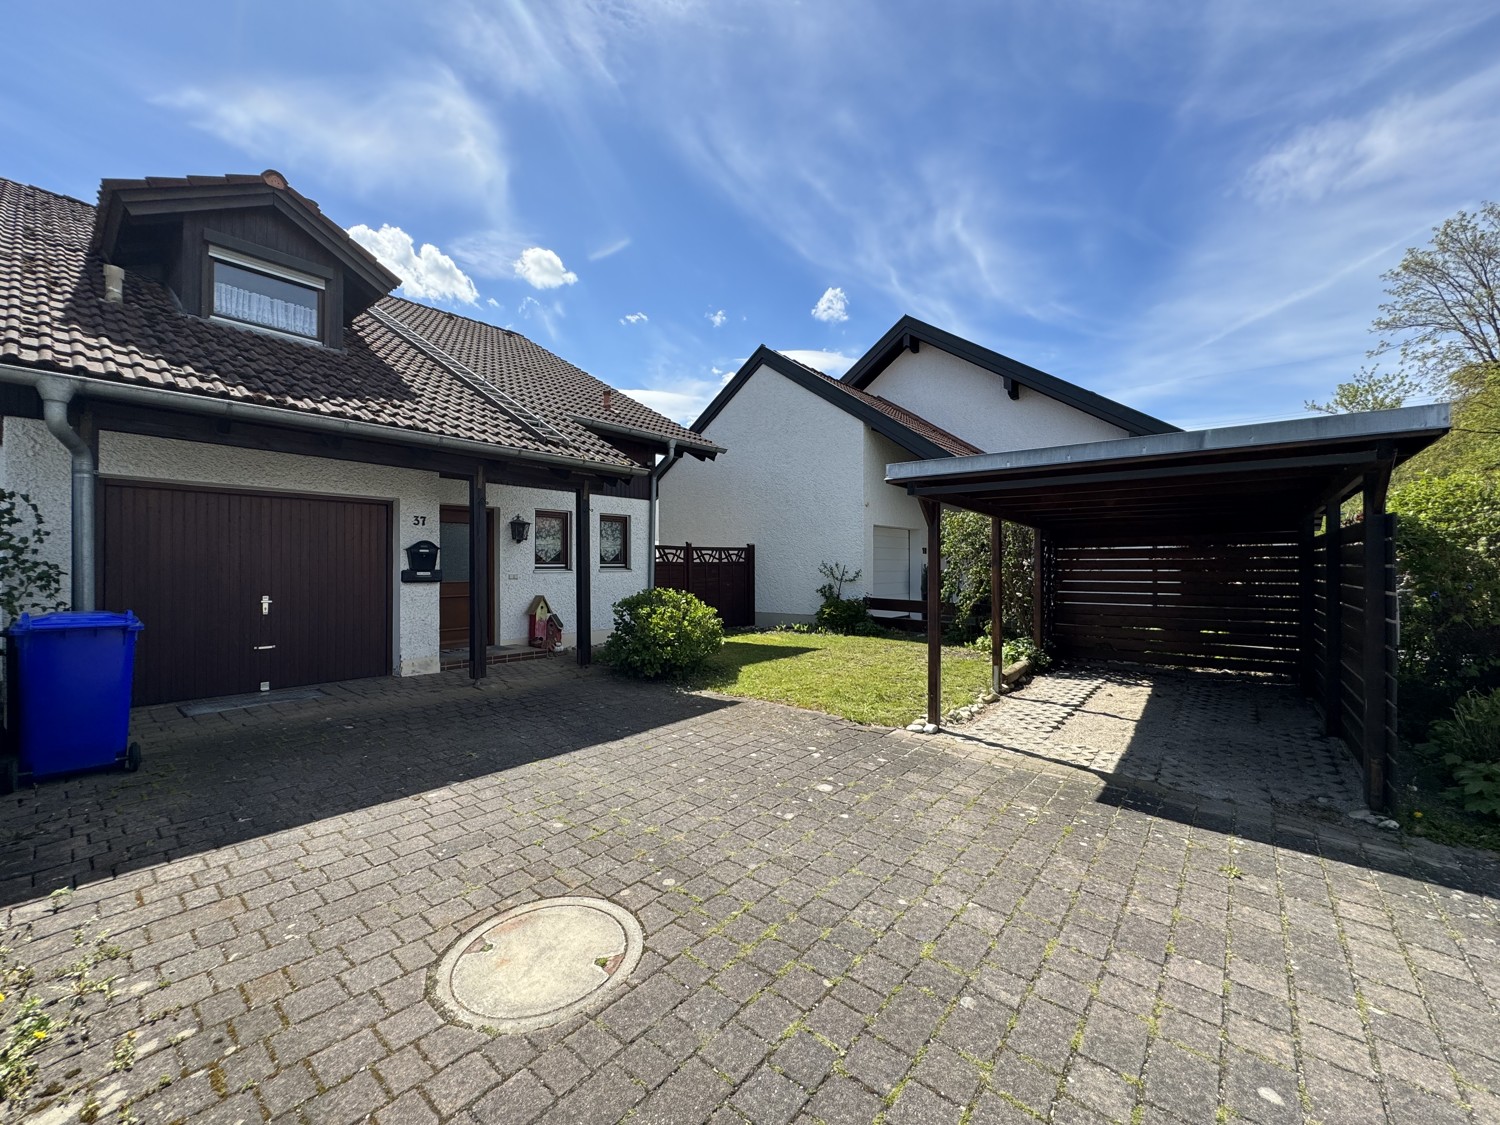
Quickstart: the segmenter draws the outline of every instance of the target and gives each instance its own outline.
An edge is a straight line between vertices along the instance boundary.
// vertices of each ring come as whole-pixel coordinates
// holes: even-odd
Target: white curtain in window
[[[215,281],[215,311],[222,315],[299,335],[317,336],[317,313],[315,309],[251,291],[222,281]]]

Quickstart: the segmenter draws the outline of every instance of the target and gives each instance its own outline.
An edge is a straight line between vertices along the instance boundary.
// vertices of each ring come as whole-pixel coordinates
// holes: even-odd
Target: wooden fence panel
[[[1304,642],[1303,609],[1308,590],[1297,532],[1251,539],[1242,536],[1227,544],[1188,539],[1112,545],[1059,543],[1053,546],[1050,632],[1061,654],[1080,657],[1297,675]]]
[[[655,582],[656,587],[682,590],[693,594],[715,609],[726,627],[754,626],[755,622],[754,546],[732,547],[702,547],[689,544],[679,545],[656,545]]]

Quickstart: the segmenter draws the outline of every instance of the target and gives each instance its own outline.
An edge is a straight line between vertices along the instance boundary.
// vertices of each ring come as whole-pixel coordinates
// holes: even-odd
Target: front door
[[[443,578],[440,589],[440,648],[446,650],[466,648],[469,644],[470,580],[470,510],[466,507],[445,507],[441,508],[440,549],[439,563]],[[486,643],[494,644],[494,586],[495,561],[494,515],[492,511],[487,513],[487,531],[491,548],[488,554],[489,572],[488,576],[489,600],[492,611],[489,616]]]

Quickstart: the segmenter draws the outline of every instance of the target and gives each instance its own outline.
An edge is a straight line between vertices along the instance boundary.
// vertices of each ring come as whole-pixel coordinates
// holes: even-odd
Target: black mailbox
[[[441,582],[441,572],[438,568],[439,546],[430,540],[420,540],[405,548],[410,568],[401,572],[401,581],[404,583]]]

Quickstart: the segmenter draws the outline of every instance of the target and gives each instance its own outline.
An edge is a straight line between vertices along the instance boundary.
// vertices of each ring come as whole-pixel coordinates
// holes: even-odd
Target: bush
[[[844,634],[857,633],[864,629],[873,627],[874,623],[863,600],[856,598],[847,599],[835,598],[826,598],[814,617],[818,627],[829,632]]]
[[[1037,672],[1044,671],[1052,665],[1051,656],[1028,636],[1019,636],[1005,639],[1003,643],[1002,656],[1002,665],[1008,666],[1022,660],[1031,660],[1033,670]],[[972,647],[982,652],[988,653],[992,652],[993,646],[990,623],[986,623],[980,636],[972,643]]]
[[[1458,702],[1451,718],[1438,720],[1432,724],[1430,739],[1420,747],[1423,752],[1447,765],[1457,786],[1457,795],[1466,809],[1500,818],[1500,688],[1484,695],[1473,691]]]
[[[623,673],[645,679],[682,676],[698,669],[723,646],[723,625],[714,610],[695,596],[681,591],[656,587],[623,599],[614,606],[614,631],[604,644],[600,654],[606,662]]]
[[[846,598],[842,596],[845,585],[857,582],[863,574],[861,570],[850,570],[843,564],[825,562],[820,564],[819,571],[827,581],[816,590],[823,603],[815,615],[816,626],[821,630],[834,633],[846,634],[867,632],[875,627],[867,608],[861,598]]]
[[[1500,687],[1500,484],[1493,475],[1469,472],[1442,477],[1417,477],[1391,490],[1390,507],[1397,515],[1401,613],[1400,689],[1404,735],[1418,741],[1434,720],[1444,717],[1470,690],[1484,693]]]

